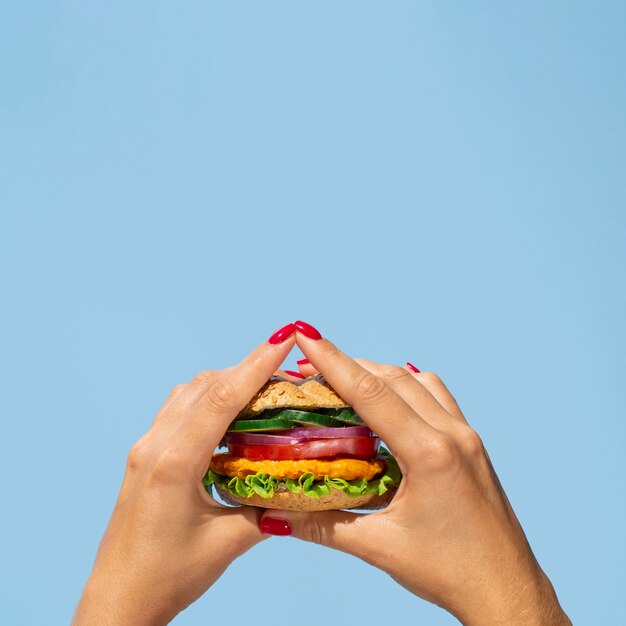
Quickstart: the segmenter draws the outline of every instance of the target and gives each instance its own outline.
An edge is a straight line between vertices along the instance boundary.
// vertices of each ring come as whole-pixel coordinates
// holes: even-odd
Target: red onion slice
[[[278,435],[259,433],[233,433],[228,433],[225,437],[226,443],[245,444],[252,445],[256,444],[263,445],[289,445],[299,443],[303,439],[285,435]],[[279,431],[283,433],[290,431]]]
[[[276,431],[302,440],[309,439],[321,439],[347,437],[369,437],[373,435],[372,431],[366,426],[350,426],[346,427],[299,427],[293,428],[287,431]]]
[[[299,427],[287,430],[279,431],[273,431],[273,434],[244,432],[246,433],[228,432],[225,438],[226,443],[270,445],[286,445],[295,444],[305,440],[318,439],[330,439],[350,437],[369,437],[373,435],[372,431],[366,426],[353,426],[351,427],[336,427],[332,428],[316,427]]]

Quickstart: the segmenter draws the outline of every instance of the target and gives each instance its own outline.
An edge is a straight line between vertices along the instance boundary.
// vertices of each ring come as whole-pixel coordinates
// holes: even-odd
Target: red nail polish
[[[286,520],[269,517],[264,517],[259,524],[259,528],[262,533],[279,536],[286,536],[291,535],[292,531],[290,523]]]
[[[290,370],[289,370],[282,370],[288,375],[302,379],[306,378],[299,372]]]
[[[406,365],[412,372],[416,373],[420,373],[420,370],[411,363],[407,361]]]
[[[277,331],[269,338],[268,342],[273,345],[279,344],[286,340],[289,337],[296,331],[296,327],[293,323],[289,323]]]
[[[318,340],[322,338],[322,336],[316,328],[309,324],[300,320],[293,323],[297,330],[308,338],[314,340]]]
[[[298,365],[303,365],[308,364],[311,362],[306,358],[299,360],[297,362]]]

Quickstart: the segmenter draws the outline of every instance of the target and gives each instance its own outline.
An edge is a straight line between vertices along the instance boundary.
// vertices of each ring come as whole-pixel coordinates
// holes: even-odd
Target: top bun
[[[330,386],[321,374],[312,377],[296,381],[290,381],[278,376],[273,376],[257,393],[241,412],[239,416],[256,415],[267,409],[293,408],[305,410],[310,410],[318,408],[329,408],[336,409],[347,408],[351,406],[343,400]]]

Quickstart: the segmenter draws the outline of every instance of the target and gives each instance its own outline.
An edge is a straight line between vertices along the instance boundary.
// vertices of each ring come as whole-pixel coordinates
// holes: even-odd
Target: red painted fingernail
[[[420,373],[420,370],[410,362],[407,362],[406,365],[412,372],[416,373]]]
[[[302,379],[306,378],[299,372],[290,370],[289,370],[282,370],[288,375]]]
[[[316,328],[309,324],[300,320],[293,323],[297,330],[307,337],[313,340],[318,340],[322,338],[322,336]]]
[[[273,345],[279,344],[286,340],[289,337],[296,331],[296,327],[293,323],[289,323],[274,333],[268,340],[269,343]]]
[[[311,362],[306,358],[299,360],[297,362],[298,365],[303,365],[308,364]]]
[[[286,520],[269,517],[264,517],[259,524],[259,528],[262,533],[279,536],[286,536],[291,535],[292,531],[290,523]]]

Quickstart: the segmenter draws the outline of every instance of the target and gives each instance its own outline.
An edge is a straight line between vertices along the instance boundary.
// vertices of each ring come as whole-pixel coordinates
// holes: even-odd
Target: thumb
[[[263,534],[285,536],[289,535],[302,540],[315,543],[352,554],[361,557],[368,544],[367,539],[368,533],[364,531],[364,522],[371,516],[343,511],[321,511],[315,512],[276,510],[272,509],[264,511],[258,527]]]

